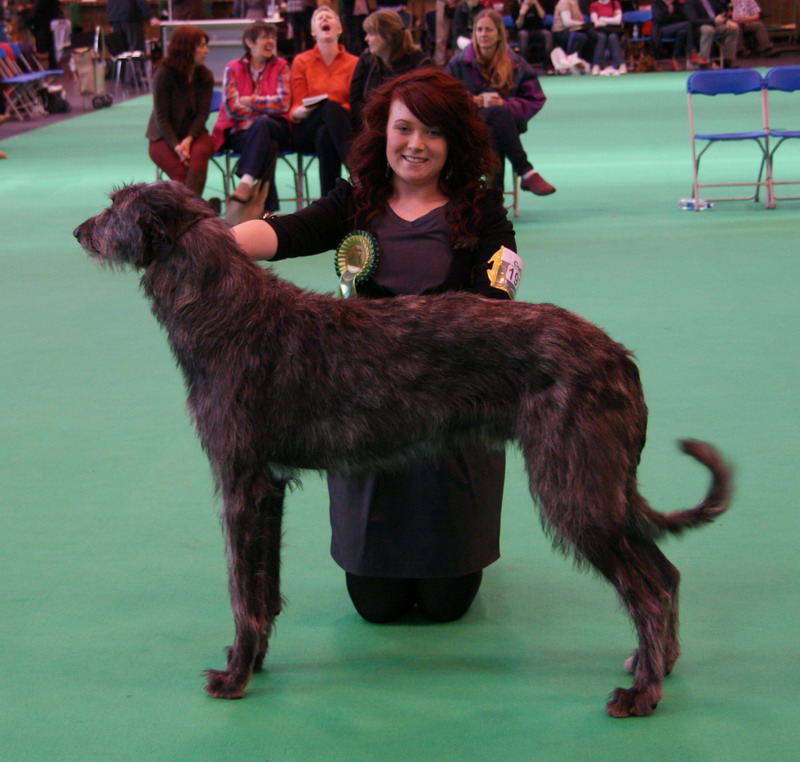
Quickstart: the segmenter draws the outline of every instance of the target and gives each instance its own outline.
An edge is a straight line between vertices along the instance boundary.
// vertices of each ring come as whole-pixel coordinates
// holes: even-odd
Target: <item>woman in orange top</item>
[[[289,113],[294,124],[293,141],[296,151],[317,154],[322,196],[332,190],[341,173],[352,136],[349,99],[350,83],[358,58],[348,53],[338,41],[342,29],[339,17],[326,5],[315,10],[311,20],[311,33],[316,42],[312,49],[296,56],[291,64],[291,83],[292,103]],[[312,106],[302,101],[315,96],[328,96]]]

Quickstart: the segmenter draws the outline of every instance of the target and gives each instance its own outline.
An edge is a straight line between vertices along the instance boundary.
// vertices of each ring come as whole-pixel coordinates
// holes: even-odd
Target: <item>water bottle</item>
[[[638,24],[634,24],[633,29],[633,38],[638,40],[640,35],[639,26]]]
[[[277,12],[276,7],[276,3],[272,0],[269,1],[267,8],[267,17],[271,19],[275,17]]]
[[[679,207],[681,210],[692,211],[704,211],[713,208],[713,203],[705,199],[685,198],[679,199]]]

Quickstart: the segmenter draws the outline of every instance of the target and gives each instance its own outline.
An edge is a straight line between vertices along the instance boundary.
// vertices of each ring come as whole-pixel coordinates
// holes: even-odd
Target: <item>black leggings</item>
[[[510,112],[502,106],[490,106],[479,110],[489,130],[493,146],[500,160],[500,167],[493,183],[495,187],[503,189],[504,181],[505,159],[508,158],[514,171],[521,177],[533,168],[522,145],[519,130]]]
[[[415,604],[424,616],[438,622],[447,622],[459,619],[467,612],[479,589],[482,578],[482,570],[467,575],[451,578],[399,579],[368,577],[346,573],[347,590],[358,613],[366,620],[375,623],[386,623],[398,619],[411,611]]]

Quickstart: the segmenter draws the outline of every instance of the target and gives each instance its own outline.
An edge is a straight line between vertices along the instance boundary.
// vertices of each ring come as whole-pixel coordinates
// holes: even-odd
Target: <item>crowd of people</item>
[[[277,53],[276,25],[257,19],[243,33],[243,55],[229,62],[224,71],[221,103],[211,135],[206,130],[213,90],[213,76],[204,64],[209,38],[201,28],[185,24],[174,29],[165,55],[153,78],[154,105],[147,131],[150,157],[163,173],[202,194],[208,161],[214,151],[229,148],[240,156],[236,169],[239,180],[225,207],[229,223],[236,224],[259,186],[265,194],[264,210],[274,212],[279,208],[273,178],[277,152],[290,148],[317,157],[321,195],[332,192],[347,163],[354,134],[362,127],[363,112],[374,90],[405,72],[434,66],[432,59],[416,45],[400,13],[383,8],[365,16],[363,23],[365,50],[357,57],[347,51],[341,40],[344,30],[338,13],[324,4],[313,12],[309,24],[312,47],[295,55],[291,64]],[[503,165],[508,157],[522,189],[543,196],[556,191],[534,168],[519,138],[533,116],[546,104],[534,67],[508,47],[502,16],[481,6],[472,27],[470,40],[444,68],[470,95],[490,133],[492,147],[501,160],[491,182],[502,191],[504,179]]]

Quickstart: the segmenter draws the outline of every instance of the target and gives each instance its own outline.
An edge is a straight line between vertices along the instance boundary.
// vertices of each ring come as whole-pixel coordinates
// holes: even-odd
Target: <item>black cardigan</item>
[[[352,185],[341,179],[330,193],[296,213],[267,220],[277,233],[278,247],[274,260],[310,255],[335,250],[344,237],[354,230],[352,196]],[[477,232],[478,241],[475,247],[454,249],[453,263],[447,279],[439,291],[466,290],[493,298],[508,298],[507,292],[490,287],[487,272],[490,257],[502,246],[517,251],[513,227],[507,216],[500,191],[491,189],[482,209]],[[391,296],[387,291],[372,281],[359,287],[359,295],[374,298]]]

